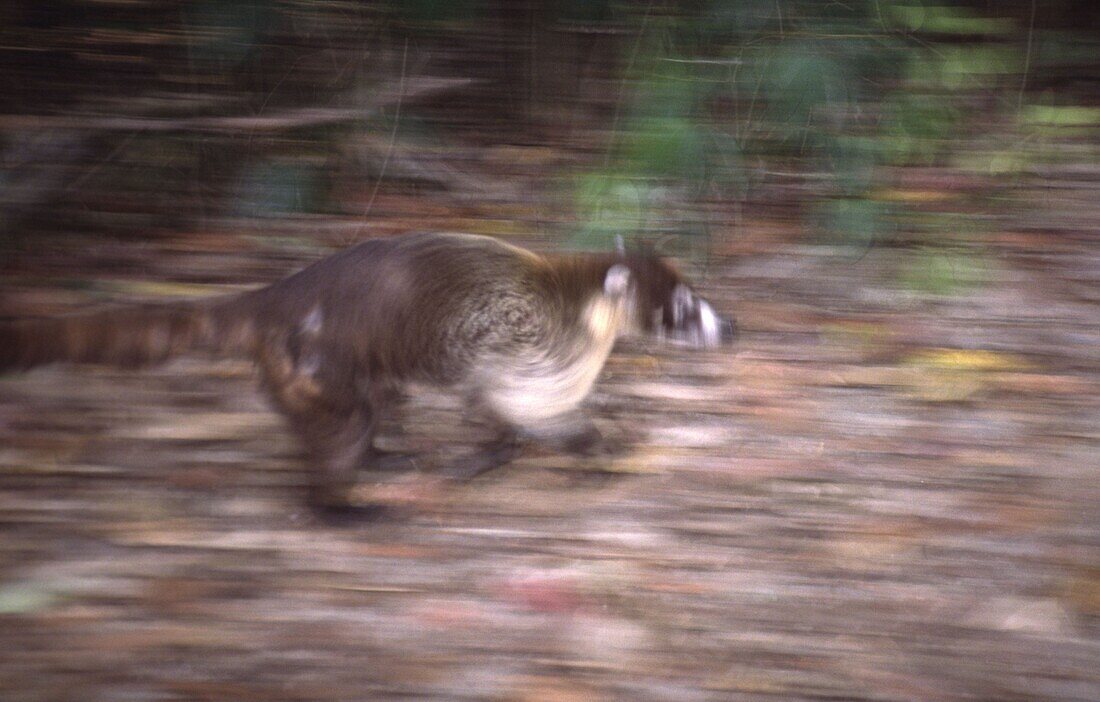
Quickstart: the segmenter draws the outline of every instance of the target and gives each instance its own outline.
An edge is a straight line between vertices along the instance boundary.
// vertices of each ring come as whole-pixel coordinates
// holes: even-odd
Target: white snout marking
[[[700,325],[702,332],[704,346],[716,346],[720,343],[721,337],[721,328],[720,319],[708,302],[699,299],[699,313]]]

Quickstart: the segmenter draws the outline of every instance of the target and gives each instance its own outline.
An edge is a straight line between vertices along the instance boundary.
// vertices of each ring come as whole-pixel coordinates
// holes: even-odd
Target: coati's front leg
[[[514,429],[502,425],[492,440],[483,443],[474,453],[455,460],[443,470],[446,477],[456,480],[469,480],[482,474],[503,466],[518,457],[522,451],[522,445],[519,434]]]
[[[444,467],[443,474],[447,478],[459,481],[468,480],[503,466],[518,457],[522,452],[522,445],[520,433],[510,422],[500,416],[482,394],[475,391],[466,397],[466,403],[471,413],[463,420],[472,424],[481,423],[487,424],[491,432],[491,438],[481,443],[475,451],[467,455],[457,458]]]
[[[541,431],[537,437],[543,443],[556,450],[584,457],[614,456],[621,453],[627,448],[623,442],[607,438],[590,419],[578,412],[560,419],[552,424],[548,430]]]
[[[571,413],[543,426],[526,429],[516,428],[505,422],[494,418],[493,422],[497,427],[494,438],[480,446],[475,453],[456,460],[445,471],[447,476],[456,480],[467,480],[505,465],[519,456],[522,451],[524,438],[530,438],[555,450],[586,457],[610,456],[620,453],[625,448],[622,444],[606,439],[592,421],[579,413]]]

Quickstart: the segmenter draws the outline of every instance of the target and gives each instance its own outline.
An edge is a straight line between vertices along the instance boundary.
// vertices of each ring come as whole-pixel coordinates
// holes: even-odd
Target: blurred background
[[[1100,5],[1082,0],[936,2],[911,0],[488,1],[14,0],[0,4],[0,317],[55,315],[109,303],[196,298],[257,286],[362,239],[431,229],[487,234],[540,249],[610,249],[616,234],[661,241],[721,311],[737,316],[743,333],[734,351],[693,354],[636,342],[612,357],[590,405],[605,433],[631,438],[632,452],[603,466],[532,449],[510,467],[432,497],[390,490],[396,513],[378,522],[331,528],[304,510],[304,473],[298,450],[257,389],[249,363],[188,358],[146,372],[51,367],[0,379],[0,696],[5,700],[767,700],[1100,700]],[[423,394],[382,440],[421,453],[425,471],[471,446],[454,400]]]

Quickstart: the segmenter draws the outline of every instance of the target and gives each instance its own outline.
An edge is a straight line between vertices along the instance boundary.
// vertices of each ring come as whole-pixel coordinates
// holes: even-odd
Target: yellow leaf
[[[917,203],[938,202],[958,197],[958,194],[948,191],[911,189],[913,190],[891,189],[886,189],[875,192],[875,199],[890,202],[900,202]]]
[[[916,353],[907,359],[908,364],[925,367],[967,371],[1015,371],[1027,369],[1031,366],[1023,359],[1015,355],[987,350],[973,349],[929,348]]]

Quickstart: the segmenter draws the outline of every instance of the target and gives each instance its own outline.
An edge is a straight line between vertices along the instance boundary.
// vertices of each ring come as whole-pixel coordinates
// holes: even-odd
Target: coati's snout
[[[710,303],[696,294],[685,283],[678,283],[674,288],[667,304],[656,310],[654,314],[661,316],[654,324],[658,336],[671,342],[697,348],[710,348],[733,343],[736,337],[736,323],[732,320],[719,316]]]
[[[737,323],[718,314],[710,303],[697,294],[668,262],[652,255],[627,255],[622,263],[616,265],[609,271],[605,289],[632,289],[636,319],[641,332],[675,344],[698,348],[712,348],[733,343],[737,335]],[[622,274],[616,275],[616,269],[629,272],[629,282],[621,282]]]

